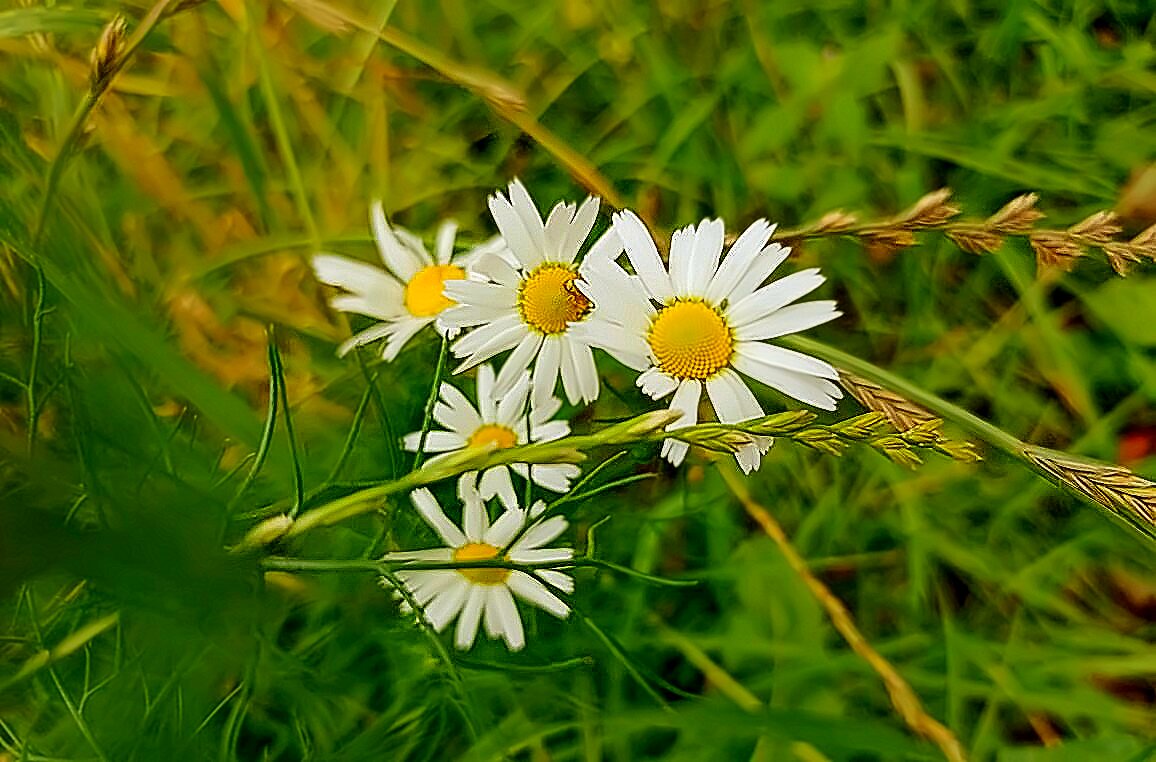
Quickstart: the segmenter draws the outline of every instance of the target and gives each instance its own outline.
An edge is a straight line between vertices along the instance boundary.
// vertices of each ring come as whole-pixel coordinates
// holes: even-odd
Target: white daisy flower
[[[512,350],[497,378],[498,390],[510,389],[520,373],[532,365],[532,395],[539,408],[553,395],[559,374],[570,403],[593,402],[599,395],[599,378],[590,346],[574,338],[571,328],[588,318],[593,305],[574,285],[584,274],[585,265],[574,262],[594,223],[599,204],[598,199],[590,196],[579,206],[561,202],[555,205],[544,222],[529,193],[517,179],[510,184],[508,198],[499,192],[489,198],[489,207],[508,249],[502,256],[490,256],[478,261],[475,269],[485,278],[448,282],[445,295],[460,304],[443,315],[444,324],[457,328],[475,328],[452,345],[455,356],[466,358],[454,372],[460,372],[508,350]],[[614,248],[609,257],[622,251],[616,236],[607,234],[593,248]]]
[[[673,233],[668,267],[662,262],[650,232],[632,211],[615,213],[612,228],[619,235],[636,276],[631,276],[611,257],[587,258],[589,273],[580,286],[597,308],[587,320],[572,330],[580,340],[603,349],[640,373],[637,382],[645,394],[657,400],[673,394],[670,407],[684,414],[672,428],[694,425],[704,386],[719,422],[735,423],[763,416],[762,408],[740,373],[815,407],[832,410],[843,392],[832,382],[839,376],[829,363],[766,341],[810,328],[841,316],[834,301],[794,302],[826,281],[814,267],[762,285],[791,250],[768,242],[775,227],[760,219],[746,228],[723,258],[724,227],[721,219],[706,220]],[[743,449],[735,456],[746,473],[756,468],[772,441],[765,438]],[[661,454],[677,466],[686,455],[688,444],[666,439]]]
[[[423,452],[450,452],[472,447],[490,446],[501,449],[523,444],[556,440],[570,434],[569,423],[563,420],[551,420],[561,407],[561,400],[550,395],[543,404],[532,403],[527,421],[526,408],[531,375],[524,371],[517,377],[511,389],[499,395],[495,386],[495,372],[489,364],[479,367],[477,383],[478,408],[474,407],[460,390],[447,383],[441,384],[439,400],[433,411],[433,418],[447,430],[428,431]],[[581,472],[574,464],[538,464],[514,463],[492,467],[479,474],[475,471],[462,474],[460,482],[476,483],[482,499],[487,500],[497,495],[507,509],[517,508],[518,502],[510,473],[511,469],[520,476],[554,492],[567,492],[571,481]],[[408,451],[417,451],[422,433],[418,431],[404,436],[403,443]]]
[[[515,596],[560,618],[567,618],[570,609],[549,587],[568,594],[574,591],[573,578],[554,569],[538,569],[530,573],[515,569],[485,568],[406,571],[403,567],[397,573],[434,629],[440,632],[457,617],[455,645],[464,651],[473,645],[480,622],[491,639],[501,637],[512,651],[525,647],[524,629],[513,597]],[[501,559],[517,563],[535,563],[570,560],[573,556],[572,548],[547,548],[569,525],[560,515],[526,525],[546,509],[539,500],[528,513],[520,509],[505,510],[492,526],[480,496],[473,489],[462,490],[463,524],[460,529],[446,515],[430,491],[421,488],[410,495],[413,502],[427,523],[435,530],[448,547],[386,554],[386,561],[474,562]]]
[[[332,254],[316,254],[311,261],[318,280],[349,292],[332,297],[330,304],[336,310],[364,315],[382,321],[354,335],[339,346],[338,355],[343,356],[352,349],[384,338],[383,359],[393,360],[405,344],[425,326],[436,321],[446,308],[453,306],[454,302],[442,293],[445,282],[466,278],[469,265],[477,257],[498,252],[505,247],[498,236],[455,258],[453,252],[457,224],[452,221],[443,222],[437,231],[435,251],[437,257],[431,257],[418,237],[399,227],[390,227],[380,201],[372,203],[370,219],[377,245],[385,270],[360,261]],[[439,324],[437,328],[443,335],[449,329]]]

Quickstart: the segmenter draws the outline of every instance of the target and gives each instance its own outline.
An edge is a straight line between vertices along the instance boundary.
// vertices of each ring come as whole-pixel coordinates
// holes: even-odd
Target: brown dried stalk
[[[1065,229],[1035,229],[1034,224],[1045,216],[1036,207],[1039,195],[1030,193],[1016,197],[993,215],[983,220],[955,220],[961,210],[950,201],[951,190],[943,187],[924,196],[905,212],[880,221],[860,223],[856,215],[839,210],[828,213],[812,224],[792,229],[780,229],[775,237],[780,240],[810,239],[840,235],[853,236],[872,249],[893,252],[917,243],[916,231],[934,229],[943,231],[959,248],[974,254],[992,253],[1000,248],[1008,237],[1026,237],[1035,253],[1040,270],[1051,268],[1070,269],[1078,258],[1088,255],[1090,250],[1099,250],[1118,275],[1125,276],[1135,264],[1145,259],[1156,262],[1156,224],[1129,240],[1119,240],[1122,230],[1116,215],[1109,211],[1100,211]]]
[[[747,512],[776,544],[788,563],[823,607],[835,628],[855,653],[865,660],[883,682],[893,706],[906,725],[917,734],[934,742],[949,761],[962,762],[966,759],[962,746],[951,730],[927,713],[916,693],[896,669],[869,642],[858,629],[853,617],[844,604],[809,569],[806,561],[793,546],[785,532],[769,511],[750,496],[747,481],[738,474],[733,464],[720,465],[720,472],[728,486]]]

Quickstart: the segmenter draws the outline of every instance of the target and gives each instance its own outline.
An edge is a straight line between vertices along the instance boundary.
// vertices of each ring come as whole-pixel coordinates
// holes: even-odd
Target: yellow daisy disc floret
[[[559,263],[544,263],[529,273],[520,285],[517,297],[517,306],[523,322],[538,332],[549,335],[561,333],[566,330],[568,323],[582,319],[591,309],[591,303],[576,287],[575,282],[579,277],[577,271],[570,266]]]
[[[456,265],[431,265],[423,268],[413,275],[405,287],[404,299],[406,308],[414,317],[430,317],[438,314],[456,303],[443,294],[444,283],[448,280],[465,279],[465,271]]]
[[[647,334],[647,339],[660,370],[678,379],[707,379],[730,364],[735,344],[732,330],[723,317],[716,309],[699,300],[677,299],[659,311],[653,320]]]
[[[498,548],[489,544],[477,542],[470,542],[456,549],[453,554],[453,560],[460,562],[470,562],[496,560],[500,552]],[[492,586],[504,584],[510,575],[510,570],[502,568],[473,568],[456,570],[470,582],[477,585],[488,585]]]
[[[518,442],[515,432],[509,428],[498,424],[485,424],[472,433],[467,440],[470,447],[481,447],[493,444],[498,450],[512,447]]]

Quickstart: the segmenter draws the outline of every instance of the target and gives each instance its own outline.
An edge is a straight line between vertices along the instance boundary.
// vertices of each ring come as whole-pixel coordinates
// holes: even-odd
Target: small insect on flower
[[[358,333],[340,345],[337,355],[342,356],[355,347],[385,339],[382,357],[392,361],[408,341],[425,326],[434,323],[440,333],[445,334],[450,330],[438,321],[443,312],[456,303],[444,294],[445,283],[466,278],[474,261],[480,257],[500,251],[505,245],[496,237],[456,257],[453,252],[457,226],[453,221],[443,222],[436,235],[435,257],[431,257],[419,238],[399,227],[390,227],[380,200],[372,204],[370,218],[380,256],[385,266],[385,270],[363,262],[332,254],[317,254],[312,259],[313,268],[319,281],[344,289],[347,293],[336,295],[330,301],[332,307],[340,311],[364,315],[381,321]]]
[[[535,404],[542,407],[553,394],[560,374],[567,399],[572,403],[595,401],[600,391],[599,378],[590,346],[574,337],[572,329],[590,316],[593,304],[575,284],[586,273],[584,264],[575,261],[593,226],[599,206],[598,198],[589,197],[580,205],[558,202],[544,221],[524,185],[515,179],[509,186],[508,197],[498,192],[489,199],[489,207],[508,249],[500,254],[479,259],[475,268],[484,278],[456,281],[447,285],[446,294],[459,303],[442,317],[447,326],[472,329],[452,346],[455,356],[465,358],[455,372],[460,372],[512,349],[496,379],[499,392],[509,390],[521,373],[532,366],[532,393]],[[588,257],[596,250],[613,249],[606,256],[615,256],[622,251],[616,236],[607,233],[594,244]]]
[[[396,573],[435,630],[441,632],[457,617],[455,644],[461,650],[472,648],[480,622],[491,639],[502,638],[512,651],[525,647],[524,629],[514,596],[561,619],[569,616],[569,606],[550,589],[568,594],[574,591],[573,578],[557,569],[535,569],[531,571],[493,566],[468,568],[426,570],[401,568]],[[499,560],[517,564],[550,563],[570,560],[573,556],[572,548],[547,548],[569,525],[560,515],[537,521],[546,507],[539,501],[527,512],[518,508],[507,510],[491,525],[485,505],[477,492],[468,485],[459,491],[463,506],[463,527],[453,524],[429,490],[418,489],[410,497],[424,519],[446,543],[446,547],[390,553],[383,558],[388,562],[411,561],[468,563]]]
[[[763,285],[791,250],[768,242],[774,228],[762,219],[747,227],[723,258],[724,227],[722,220],[707,220],[673,233],[668,268],[662,261],[650,232],[632,211],[615,213],[612,227],[621,239],[635,275],[628,274],[612,256],[587,257],[587,276],[578,284],[597,306],[589,318],[572,331],[578,339],[603,350],[640,372],[637,382],[644,393],[656,400],[674,394],[670,407],[684,415],[672,428],[694,425],[704,386],[719,422],[736,423],[763,416],[763,409],[739,373],[749,376],[791,397],[823,409],[833,410],[842,393],[833,382],[839,375],[829,363],[766,341],[816,326],[840,316],[833,300],[793,303],[825,282],[817,268],[804,270]],[[772,439],[758,437],[755,443],[741,448],[735,457],[746,472],[757,468]],[[666,439],[661,454],[676,466],[684,459],[689,445]]]
[[[510,390],[500,396],[496,393],[494,368],[487,364],[478,369],[478,407],[474,407],[460,390],[447,383],[441,384],[440,399],[433,411],[434,420],[447,429],[428,431],[423,451],[446,453],[473,447],[491,447],[503,449],[530,442],[553,441],[569,434],[571,428],[565,420],[551,420],[561,407],[561,400],[549,396],[543,405],[531,404],[529,417],[526,413],[530,382],[529,373],[523,371]],[[567,492],[571,480],[581,471],[573,464],[538,464],[514,463],[492,467],[479,474],[475,471],[464,473],[459,480],[472,484],[476,481],[483,501],[498,496],[505,507],[514,508],[518,503],[510,473],[511,469],[520,476],[554,492]],[[421,431],[405,435],[403,442],[407,450],[416,451],[421,443]]]

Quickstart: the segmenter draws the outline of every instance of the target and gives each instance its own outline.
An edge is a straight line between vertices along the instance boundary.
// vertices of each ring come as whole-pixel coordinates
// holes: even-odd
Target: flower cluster
[[[774,339],[828,322],[841,314],[831,300],[798,301],[825,283],[816,267],[769,280],[791,251],[770,240],[776,227],[761,219],[747,227],[724,254],[724,222],[712,218],[674,231],[665,262],[651,232],[633,211],[614,212],[609,228],[588,246],[599,212],[599,199],[555,204],[545,219],[522,183],[516,180],[489,199],[489,208],[500,235],[454,256],[455,223],[445,222],[437,232],[434,257],[416,236],[388,223],[380,202],[372,206],[371,223],[385,270],[330,253],[312,259],[319,280],[345,290],[331,299],[333,308],[379,320],[342,344],[338,354],[383,339],[382,358],[392,360],[423,327],[432,324],[460,361],[455,374],[477,368],[476,405],[454,384],[441,383],[432,419],[444,429],[412,432],[402,442],[411,451],[447,453],[470,449],[500,449],[561,438],[569,434],[569,423],[555,418],[562,406],[557,386],[572,405],[594,403],[602,390],[594,350],[602,351],[638,373],[636,384],[652,400],[666,400],[682,417],[667,429],[695,425],[704,393],[718,421],[730,424],[756,419],[765,412],[748,379],[812,406],[832,411],[841,395],[836,370],[824,361],[771,343]],[[413,492],[414,504],[448,546],[442,549],[390,554],[386,560],[461,562],[569,559],[570,549],[542,550],[567,527],[560,516],[526,526],[543,513],[541,502],[524,513],[510,472],[551,492],[565,493],[580,470],[571,464],[513,464],[461,475],[457,488],[463,504],[464,532],[453,525],[428,491]],[[544,583],[567,594],[573,586],[569,576],[552,569],[535,569],[534,576],[513,568],[490,566],[479,568],[403,570],[396,576],[436,630],[458,617],[457,646],[471,647],[480,620],[491,637],[501,637],[512,650],[523,646],[523,632],[512,594],[563,618],[569,609]],[[773,440],[765,436],[741,447],[735,457],[746,473],[758,468]],[[666,439],[661,455],[677,466],[687,455],[687,443]],[[503,513],[490,525],[485,501],[497,497]],[[487,363],[504,354],[500,369]]]

